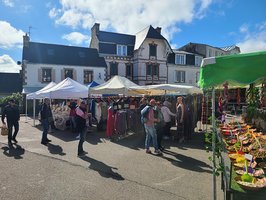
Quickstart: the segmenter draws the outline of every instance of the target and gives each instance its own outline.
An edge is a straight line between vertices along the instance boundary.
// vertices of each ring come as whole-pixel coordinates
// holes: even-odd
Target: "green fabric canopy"
[[[212,87],[218,87],[222,85],[226,81],[232,86],[237,86],[242,87],[252,83],[261,83],[266,80],[266,51],[262,51],[264,52],[259,52],[243,54],[240,54],[224,56],[208,58],[205,58],[202,63],[200,74],[199,86],[204,89]]]

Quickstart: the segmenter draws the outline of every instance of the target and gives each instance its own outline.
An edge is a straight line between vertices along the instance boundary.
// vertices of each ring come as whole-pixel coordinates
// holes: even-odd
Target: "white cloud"
[[[243,24],[239,29],[240,33],[247,33],[249,29],[249,26],[247,24]]]
[[[63,35],[63,37],[61,38],[65,39],[74,44],[79,45],[83,43],[84,43],[88,44],[90,40],[90,37],[86,35],[84,35],[78,32],[71,32],[73,33]]]
[[[100,0],[81,0],[77,1],[69,0],[60,0],[61,8],[51,8],[51,18],[55,17],[55,23],[72,27],[73,29],[82,28],[87,30],[91,28],[96,21],[101,24],[101,30],[111,29],[117,32],[132,34],[135,34],[149,25],[153,25],[155,27],[160,26],[167,39],[170,39],[176,32],[181,31],[176,26],[177,23],[190,23],[197,14],[203,13],[208,8],[212,1],[213,0],[171,0],[165,1],[151,0],[147,1],[143,0]],[[58,15],[53,14],[58,12]]]
[[[252,52],[259,51],[265,51],[266,49],[266,21],[255,26],[255,30],[254,31],[250,31],[249,28],[243,29],[240,28],[240,32],[245,34],[244,37],[243,41],[237,43],[237,46],[239,46],[242,53]],[[241,27],[243,27],[242,25]]]
[[[8,7],[14,7],[14,3],[13,0],[2,0],[3,4]]]
[[[13,73],[18,73],[21,68],[9,55],[3,54],[5,55],[0,56],[0,72]]]
[[[11,24],[5,21],[0,21],[0,48],[7,49],[15,47],[19,47],[22,45],[23,41],[23,37],[24,33],[22,30],[18,30],[15,28],[11,26]]]
[[[60,14],[61,10],[60,9],[52,8],[49,12],[49,17],[51,18],[55,18]]]

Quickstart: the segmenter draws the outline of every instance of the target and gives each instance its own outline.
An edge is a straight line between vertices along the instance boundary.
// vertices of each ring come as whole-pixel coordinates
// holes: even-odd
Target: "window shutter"
[[[54,83],[56,78],[55,75],[55,69],[52,69],[52,80]]]
[[[77,73],[75,69],[73,69],[73,80],[77,81]]]
[[[61,80],[62,80],[66,79],[64,77],[64,69],[62,69],[61,72]]]
[[[38,82],[42,82],[42,69],[40,67],[38,70]]]

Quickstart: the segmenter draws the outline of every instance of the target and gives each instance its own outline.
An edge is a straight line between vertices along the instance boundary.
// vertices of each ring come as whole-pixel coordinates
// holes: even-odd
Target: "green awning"
[[[199,86],[204,89],[215,87],[219,87],[226,81],[232,86],[237,86],[242,87],[252,83],[261,83],[266,80],[266,51],[258,52],[252,53],[231,55],[225,56],[207,58],[203,59],[200,74]]]

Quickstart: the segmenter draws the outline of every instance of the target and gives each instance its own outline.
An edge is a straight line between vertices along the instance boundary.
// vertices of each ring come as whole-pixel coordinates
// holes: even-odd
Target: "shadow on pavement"
[[[23,149],[20,145],[14,144],[16,145],[12,145],[14,146],[10,148],[6,146],[1,148],[3,150],[4,150],[3,154],[8,157],[14,157],[14,159],[20,159],[24,158],[21,156],[25,153],[25,149]]]
[[[106,139],[105,138],[105,132],[97,132],[97,130],[93,130],[89,132],[88,132],[86,136],[86,141],[91,144],[93,145],[97,145],[98,143],[102,143],[102,140]]]
[[[162,158],[167,160],[173,164],[174,165],[178,167],[192,171],[201,172],[212,173],[212,167],[204,162],[181,154],[178,154],[174,152],[166,150],[164,150],[163,153],[169,155],[173,156],[177,159],[174,159],[164,156]],[[204,168],[208,168],[209,169],[204,169]]]
[[[113,171],[113,169],[117,170],[117,168],[109,166],[104,163],[100,161],[98,161],[94,159],[87,156],[86,156],[79,158],[81,159],[89,163],[90,163],[89,169],[91,169],[98,172],[101,176],[106,178],[110,178],[121,181],[122,180],[126,180],[118,173]]]
[[[55,145],[50,143],[47,144],[48,149],[51,154],[57,154],[61,156],[63,156],[67,154],[63,152],[63,148],[59,145]]]

